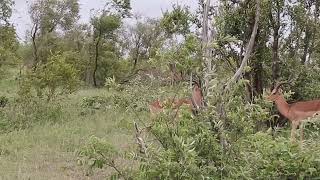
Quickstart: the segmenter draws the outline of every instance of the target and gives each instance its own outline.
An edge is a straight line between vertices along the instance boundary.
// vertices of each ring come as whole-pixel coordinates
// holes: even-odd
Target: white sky
[[[198,0],[131,0],[131,4],[133,13],[138,13],[144,16],[151,17],[158,17],[163,13],[161,12],[171,8],[172,4],[177,2],[182,5],[184,4],[196,9]],[[13,15],[11,19],[16,28],[18,36],[21,40],[25,40],[25,33],[27,29],[31,29],[31,24],[28,12],[28,5],[35,0],[15,0],[15,5]],[[79,0],[80,6],[80,22],[89,22],[91,8],[96,10],[102,8],[107,0]]]

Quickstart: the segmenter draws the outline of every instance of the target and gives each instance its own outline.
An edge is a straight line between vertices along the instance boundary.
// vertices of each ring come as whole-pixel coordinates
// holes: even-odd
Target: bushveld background
[[[320,175],[319,123],[307,123],[305,129],[305,140],[301,142],[290,142],[290,123],[279,114],[273,104],[265,99],[274,83],[281,80],[293,79],[293,83],[284,87],[286,99],[290,102],[314,99],[320,96],[320,0],[220,0],[214,1],[194,0],[196,11],[181,3],[176,3],[159,18],[150,18],[132,13],[130,0],[106,0],[104,6],[94,10],[89,23],[79,23],[79,0],[36,0],[31,2],[28,10],[32,24],[24,40],[17,39],[15,23],[10,21],[15,0],[0,0],[0,179],[230,179],[318,179]],[[169,98],[190,98],[194,79],[201,83],[206,106],[201,108],[197,116],[190,113],[187,106],[182,105],[176,119]],[[148,104],[158,99],[165,103],[164,111],[154,117],[150,116]]]

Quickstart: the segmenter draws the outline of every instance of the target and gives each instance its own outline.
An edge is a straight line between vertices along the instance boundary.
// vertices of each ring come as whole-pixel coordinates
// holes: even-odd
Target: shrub
[[[94,96],[92,97],[85,97],[82,99],[81,106],[84,107],[88,108],[99,109],[104,106],[105,107],[111,103],[109,98],[104,97],[100,96]]]
[[[33,89],[37,92],[37,96],[41,98],[45,97],[47,101],[54,99],[60,95],[69,94],[75,91],[80,83],[79,79],[78,72],[75,67],[71,64],[67,63],[65,54],[57,54],[59,55],[54,55],[50,57],[48,63],[42,65],[37,68],[35,72],[29,72],[20,86],[20,90],[19,91],[20,95],[29,96],[33,95],[27,93],[32,93]]]
[[[311,179],[319,177],[320,161],[318,157],[320,152],[318,143],[309,144],[302,148],[296,144],[292,144],[288,138],[278,137],[274,139],[273,137],[265,133],[260,132],[250,136],[246,139],[241,139],[233,148],[234,153],[233,156],[229,157],[229,162],[227,170],[230,170],[229,177],[233,179],[273,179]]]
[[[93,136],[91,136],[83,147],[76,152],[77,156],[77,160],[79,165],[83,165],[87,167],[87,175],[91,174],[93,171],[93,167],[99,168],[103,168],[104,166],[108,166],[114,168],[117,173],[113,175],[114,179],[116,177],[122,176],[120,177],[126,178],[126,175],[121,172],[118,168],[115,163],[115,160],[119,155],[118,151],[110,144],[105,140],[104,139]]]

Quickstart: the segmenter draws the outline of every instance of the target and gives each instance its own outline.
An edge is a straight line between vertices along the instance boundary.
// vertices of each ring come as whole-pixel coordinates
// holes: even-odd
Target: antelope
[[[308,119],[313,117],[319,114],[320,110],[320,99],[318,100],[302,101],[294,103],[288,104],[282,93],[281,86],[282,85],[288,83],[286,82],[280,82],[275,85],[275,86],[271,93],[267,98],[269,100],[275,102],[277,108],[280,113],[290,121],[291,121],[291,141],[295,141],[295,133],[298,126],[299,126],[300,132],[300,140],[303,141],[303,123],[307,121]]]
[[[176,111],[176,115],[179,110],[180,107],[185,104],[186,105],[188,106],[190,111],[195,114],[204,104],[203,98],[202,91],[200,87],[200,84],[196,82],[194,82],[193,91],[192,89],[192,94],[191,98],[175,99],[168,99],[167,102],[172,103],[172,109]],[[159,99],[149,104],[149,109],[152,117],[153,116],[163,111],[164,107],[164,105]]]

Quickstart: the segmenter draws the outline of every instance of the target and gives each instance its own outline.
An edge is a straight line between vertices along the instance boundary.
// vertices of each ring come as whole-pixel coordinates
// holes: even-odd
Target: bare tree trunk
[[[209,38],[209,28],[208,21],[210,2],[212,0],[206,0],[204,3],[203,21],[202,26],[202,49],[204,68],[204,86],[203,88],[205,96],[206,96],[209,84],[210,78],[210,74],[212,74],[212,61],[210,57]]]

